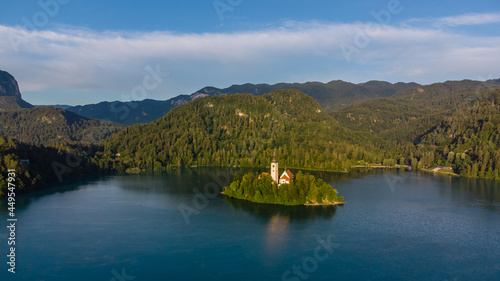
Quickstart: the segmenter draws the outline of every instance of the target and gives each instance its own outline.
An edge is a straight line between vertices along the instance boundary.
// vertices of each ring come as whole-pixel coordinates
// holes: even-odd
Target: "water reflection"
[[[317,219],[331,219],[336,214],[337,206],[285,206],[266,204],[261,204],[250,202],[249,201],[225,197],[225,200],[231,204],[229,205],[235,209],[245,211],[267,222],[271,223],[274,218],[275,225],[277,225],[276,221],[284,222],[284,220],[291,221],[307,221]]]
[[[162,171],[146,172],[134,175],[120,176],[114,178],[115,183],[121,188],[125,190],[144,192],[149,192],[175,194],[194,194],[194,188],[202,193],[207,185],[216,185],[221,191],[223,186],[229,185],[234,175],[241,174],[241,171],[235,168],[202,167],[200,168],[187,168],[171,169]]]
[[[416,189],[425,190],[427,194],[436,194],[425,200],[440,200],[443,204],[449,202],[462,207],[467,207],[476,206],[484,209],[500,211],[500,181],[480,179],[460,178],[421,172],[415,173],[413,172],[408,174],[403,178],[398,179],[398,184],[406,185],[410,184]],[[412,199],[418,199],[417,194],[412,194]],[[421,194],[424,198],[428,195]],[[396,190],[400,189],[396,185]],[[388,175],[388,172],[383,175]]]
[[[470,204],[489,210],[500,211],[500,182],[498,181],[479,179],[455,178],[449,183],[449,189],[453,191],[454,197],[463,196],[462,201],[456,200],[458,202],[464,202],[465,205]]]
[[[266,249],[268,255],[276,255],[282,252],[286,238],[288,237],[290,224],[290,220],[291,220],[289,216],[282,216],[276,213],[270,220],[268,224],[267,230],[266,241]]]
[[[459,190],[467,191],[471,193],[478,199],[491,203],[500,203],[500,182],[491,180],[483,180],[469,179],[461,178],[459,185]]]
[[[28,193],[17,192],[16,199],[16,208],[19,210],[24,209],[32,203],[42,198],[55,195],[62,195],[66,193],[69,193],[84,189],[97,183],[108,180],[107,176],[98,175],[96,176],[79,177],[71,179],[66,179],[61,183],[54,183],[51,187],[47,187],[43,189]],[[6,214],[8,204],[7,197],[2,197],[0,200],[0,215]]]

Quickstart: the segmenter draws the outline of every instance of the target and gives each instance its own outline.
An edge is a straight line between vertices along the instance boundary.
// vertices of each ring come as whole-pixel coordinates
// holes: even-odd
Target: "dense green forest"
[[[441,83],[403,91],[388,99],[382,99],[350,107],[332,114],[342,124],[350,129],[384,139],[384,143],[381,147],[387,157],[387,162],[411,165],[416,169],[422,169],[440,166],[448,166],[453,167],[454,172],[463,176],[493,179],[499,179],[500,165],[499,150],[500,146],[498,121],[500,112],[498,97],[500,90],[487,83],[471,81]]]
[[[112,166],[100,159],[95,158],[95,153],[99,148],[93,145],[85,146],[77,144],[65,144],[61,143],[54,146],[32,145],[22,143],[16,140],[4,138],[0,136],[0,197],[4,194],[7,186],[7,170],[11,169],[15,169],[16,173],[16,193],[28,192],[37,190],[51,182],[58,182],[80,176],[85,175],[106,172],[113,172],[106,167]]]
[[[399,92],[389,98],[375,100],[355,105],[335,112],[331,115],[342,124],[350,129],[364,132],[383,138],[385,142],[412,141],[421,134],[432,128],[442,121],[444,116],[451,114],[462,106],[481,97],[488,91],[499,86],[491,83],[465,80],[463,81],[451,81],[407,89]]]
[[[2,173],[13,167],[17,169],[23,183],[20,188],[32,190],[59,178],[58,173],[68,177],[91,173],[135,171],[195,166],[223,166],[264,167],[270,164],[274,147],[279,149],[279,163],[290,168],[348,171],[354,166],[386,165],[384,166],[407,165],[419,170],[441,166],[452,167],[454,173],[467,177],[475,177],[500,180],[500,89],[490,82],[462,81],[441,83],[402,90],[390,98],[373,100],[352,106],[330,114],[325,113],[317,101],[297,90],[281,90],[258,96],[239,94],[200,98],[175,108],[163,117],[148,124],[139,124],[127,127],[104,121],[88,119],[57,108],[40,108],[0,111],[0,157]],[[79,158],[78,165],[67,165],[72,157]],[[20,158],[31,160],[28,166],[19,163]]]
[[[452,114],[445,116],[439,124],[418,138],[418,143],[415,155],[419,160],[419,167],[430,167],[438,165],[452,166],[455,172],[466,177],[476,177],[500,180],[500,89],[492,91],[456,110]]]
[[[91,119],[83,117],[62,109],[53,107],[37,107],[39,108],[21,109],[4,111],[0,111],[0,135],[9,138],[14,138],[25,143],[40,145],[53,145],[63,143],[79,142],[86,145],[91,144],[96,144],[125,127],[119,124],[95,119]]]
[[[242,177],[237,175],[229,186],[224,188],[224,195],[231,197],[261,203],[287,205],[322,204],[328,205],[331,204],[340,203],[345,199],[342,197],[337,197],[338,192],[330,185],[326,183],[321,179],[317,179],[312,175],[299,171],[295,177],[295,180],[288,184],[281,184],[279,188],[275,181],[266,172],[259,176],[253,173],[248,173]]]
[[[145,125],[134,125],[109,138],[103,143],[104,153],[97,156],[116,163],[115,168],[121,171],[131,167],[145,170],[187,166],[253,166],[264,167],[269,164],[274,147],[279,148],[280,162],[292,167],[347,171],[353,165],[361,163],[377,163],[383,161],[383,153],[378,149],[382,141],[369,135],[353,132],[340,125],[333,117],[324,112],[314,99],[296,90],[280,90],[261,96],[242,94],[201,98],[184,105],[175,108],[164,117]]]
[[[496,122],[500,107],[495,100],[499,89],[489,90],[492,84],[472,81],[460,81],[436,84],[405,90],[388,99],[375,100],[348,108],[330,115],[326,114],[315,100],[296,90],[282,90],[258,97],[244,94],[203,98],[176,108],[164,117],[149,124],[132,126],[104,142],[104,153],[98,156],[116,164],[112,167],[122,171],[131,168],[146,170],[180,166],[267,166],[274,147],[279,148],[280,162],[292,167],[341,171],[347,171],[353,166],[378,164],[387,166],[406,165],[419,169],[450,165],[456,173],[464,176],[497,179],[500,168],[498,157],[498,126]]]

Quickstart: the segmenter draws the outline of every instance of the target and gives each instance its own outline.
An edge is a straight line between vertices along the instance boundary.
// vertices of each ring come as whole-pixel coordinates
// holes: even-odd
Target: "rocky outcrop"
[[[20,92],[18,84],[14,77],[9,73],[5,71],[0,71],[0,111],[12,110],[22,108],[32,108],[33,106],[27,102],[23,100]]]

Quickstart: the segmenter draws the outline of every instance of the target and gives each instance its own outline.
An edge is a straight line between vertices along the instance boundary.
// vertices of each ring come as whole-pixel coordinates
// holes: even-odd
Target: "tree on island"
[[[287,184],[282,184],[278,186],[268,173],[264,173],[260,175],[249,173],[243,176],[236,176],[233,181],[229,186],[224,188],[224,194],[227,196],[259,203],[287,205],[322,204],[328,205],[341,203],[345,199],[342,197],[337,197],[338,192],[330,185],[326,183],[321,179],[317,179],[308,173],[304,174],[300,170],[296,175],[295,180]]]

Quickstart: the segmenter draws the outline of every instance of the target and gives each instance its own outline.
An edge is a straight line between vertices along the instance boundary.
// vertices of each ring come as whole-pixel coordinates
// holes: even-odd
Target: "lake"
[[[343,206],[301,206],[289,207],[257,204],[223,197],[218,192],[229,176],[240,171],[221,168],[194,168],[136,175],[96,177],[59,185],[45,191],[17,197],[16,252],[16,274],[7,273],[7,206],[5,200],[0,203],[2,226],[0,230],[1,280],[240,280],[461,280],[500,280],[500,182],[466,179],[392,170],[355,171],[349,174],[318,172],[313,173],[334,186],[348,203]]]

